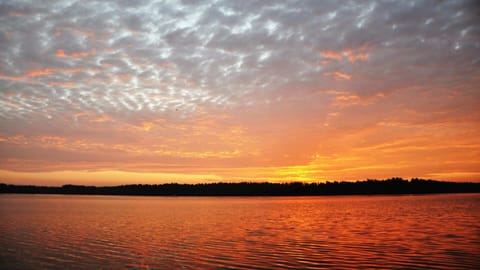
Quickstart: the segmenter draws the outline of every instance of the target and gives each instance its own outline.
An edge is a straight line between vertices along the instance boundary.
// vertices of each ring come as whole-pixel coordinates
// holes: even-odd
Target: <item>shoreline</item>
[[[367,180],[352,182],[336,182],[314,183],[293,182],[281,183],[260,182],[216,183],[181,184],[176,183],[158,184],[138,184],[111,186],[101,186],[65,185],[57,187],[51,186],[19,185],[0,183],[0,194],[47,194],[76,195],[119,195],[142,196],[321,196],[344,195],[409,195],[459,193],[480,193],[480,183],[474,182],[453,182],[417,179],[405,180],[401,178],[393,178],[384,180]]]

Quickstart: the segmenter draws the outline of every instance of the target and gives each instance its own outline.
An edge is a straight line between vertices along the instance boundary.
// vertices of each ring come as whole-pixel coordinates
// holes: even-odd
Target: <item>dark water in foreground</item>
[[[117,269],[122,268],[141,269],[272,269],[367,268],[449,268],[480,269],[480,194],[451,195],[401,196],[279,197],[150,197],[39,195],[0,195],[0,269]]]

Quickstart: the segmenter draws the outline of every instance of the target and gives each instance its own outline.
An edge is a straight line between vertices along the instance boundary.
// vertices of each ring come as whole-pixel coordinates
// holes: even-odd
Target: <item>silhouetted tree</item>
[[[177,195],[188,196],[276,196],[295,195],[299,196],[310,195],[358,195],[381,194],[416,194],[439,193],[480,193],[480,183],[469,183],[447,182],[414,178],[409,181],[396,177],[385,180],[378,180],[368,179],[364,181],[348,182],[340,182],[312,183],[294,182],[280,183],[256,182],[222,183],[180,184],[174,183],[154,185],[145,185],[137,184],[133,185],[107,186],[102,187],[75,185],[65,185],[58,187],[0,184],[0,193],[24,193],[31,194],[35,193],[48,194],[87,194],[110,195],[127,195],[172,196]]]

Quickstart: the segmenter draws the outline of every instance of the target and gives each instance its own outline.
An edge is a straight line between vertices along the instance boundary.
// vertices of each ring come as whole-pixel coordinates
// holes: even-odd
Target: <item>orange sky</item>
[[[302,181],[351,180],[371,178],[412,177],[458,181],[480,181],[480,56],[479,20],[468,1],[444,1],[433,11],[427,2],[402,2],[382,3],[363,1],[353,5],[322,2],[286,3],[270,6],[263,2],[245,5],[221,1],[215,4],[153,3],[147,2],[144,8],[132,8],[116,2],[95,6],[80,2],[73,5],[60,1],[58,5],[38,8],[39,3],[4,5],[0,21],[0,183],[55,185],[67,184],[110,185],[132,183],[239,181]]]

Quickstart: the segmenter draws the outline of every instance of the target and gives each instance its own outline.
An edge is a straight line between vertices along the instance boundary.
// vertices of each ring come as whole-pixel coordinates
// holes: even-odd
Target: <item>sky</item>
[[[249,1],[138,1],[76,1],[72,0],[44,1],[0,0],[0,183],[52,185],[73,184],[104,185],[177,182],[181,183],[255,181],[287,182],[296,181],[315,182],[397,177],[415,177],[453,181],[480,181],[480,5],[475,1]]]

